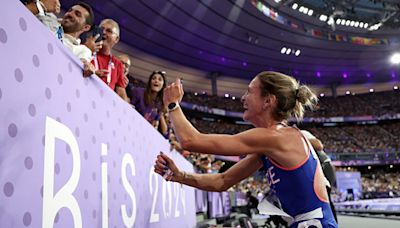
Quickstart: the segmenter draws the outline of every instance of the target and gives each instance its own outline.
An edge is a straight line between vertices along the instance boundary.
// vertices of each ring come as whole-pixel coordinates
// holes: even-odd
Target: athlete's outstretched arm
[[[167,178],[169,180],[191,186],[200,189],[208,191],[225,191],[235,184],[246,178],[262,167],[262,162],[259,156],[255,154],[249,155],[245,158],[240,161],[223,173],[215,174],[201,174],[187,173],[178,169],[174,163],[169,157],[164,154],[157,155],[156,163],[154,167],[154,171],[162,176],[165,175],[166,167],[170,169],[174,174]]]
[[[212,134],[203,134],[193,127],[191,123],[186,118],[180,107],[179,107],[169,112],[170,118],[176,135],[184,149],[201,153],[234,156],[245,154],[251,154],[255,153],[260,154],[268,154],[270,150],[274,150],[279,143],[278,132],[272,130],[257,128],[253,129],[234,135]],[[176,80],[176,81],[164,89],[164,104],[179,103],[183,96],[183,89],[179,79]]]

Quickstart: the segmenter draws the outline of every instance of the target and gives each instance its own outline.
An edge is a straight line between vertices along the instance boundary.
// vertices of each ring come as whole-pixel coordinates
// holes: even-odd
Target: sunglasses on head
[[[161,74],[161,75],[165,76],[166,72],[164,71],[153,71],[152,75],[153,74]]]

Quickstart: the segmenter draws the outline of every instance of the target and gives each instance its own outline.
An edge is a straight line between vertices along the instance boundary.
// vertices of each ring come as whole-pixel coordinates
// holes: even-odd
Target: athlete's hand
[[[154,172],[158,173],[160,175],[168,181],[178,182],[183,179],[183,172],[180,171],[175,164],[172,159],[171,159],[163,153],[161,151],[160,153],[157,157],[154,167]]]
[[[167,105],[171,103],[175,102],[179,103],[181,101],[184,94],[183,87],[180,79],[178,77],[174,83],[172,83],[164,89],[163,100],[164,104]]]

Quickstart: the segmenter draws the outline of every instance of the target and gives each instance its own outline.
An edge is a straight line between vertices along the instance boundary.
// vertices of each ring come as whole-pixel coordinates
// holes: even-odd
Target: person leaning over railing
[[[111,19],[105,19],[101,21],[100,26],[103,30],[103,43],[101,48],[98,52],[93,54],[93,58],[92,63],[96,69],[95,74],[101,79],[124,100],[128,99],[125,91],[126,83],[124,79],[124,69],[123,65],[120,60],[113,55],[112,52],[113,47],[119,42],[120,38],[120,30],[119,26],[117,22]]]
[[[167,82],[166,83],[165,73],[161,71],[155,71],[150,74],[147,84],[146,88],[133,87],[130,92],[131,96],[131,103],[139,113],[161,133],[164,137],[168,138],[168,127],[166,119],[164,114],[166,112],[164,103],[163,102],[163,92]]]
[[[67,11],[62,19],[61,24],[63,31],[62,37],[59,37],[65,46],[72,51],[72,53],[80,59],[84,64],[84,70],[83,72],[84,76],[89,76],[93,74],[95,70],[94,66],[90,63],[92,56],[92,52],[87,46],[80,44],[79,36],[83,33],[89,31],[92,27],[94,23],[94,14],[91,6],[83,2],[79,2],[74,5]]]
[[[90,49],[84,45],[80,44],[79,36],[83,33],[90,30],[92,28],[94,21],[94,14],[91,6],[83,2],[79,2],[72,6],[65,14],[60,23],[57,17],[53,13],[60,13],[60,2],[57,0],[44,0],[40,1],[30,0],[23,1],[28,9],[46,26],[50,29],[59,40],[77,57],[83,62],[84,66],[83,75],[88,77],[94,73],[94,67],[90,62],[92,57],[92,53]],[[93,36],[90,40],[94,42]]]
[[[56,33],[60,26],[58,19],[55,14],[59,14],[61,5],[59,0],[21,0],[21,1],[27,8],[30,11],[45,25],[53,32]]]

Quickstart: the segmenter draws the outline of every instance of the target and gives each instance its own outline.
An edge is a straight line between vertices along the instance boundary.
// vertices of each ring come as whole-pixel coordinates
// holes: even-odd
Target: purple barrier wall
[[[231,210],[231,204],[228,192],[207,192],[208,206],[208,214],[210,218],[220,217],[227,216],[230,214]]]
[[[232,207],[229,192],[210,192],[204,191],[197,189],[195,189],[196,209],[196,213],[203,213],[208,212],[209,217],[212,218],[218,217],[227,216],[231,213],[231,209]]]
[[[66,227],[193,227],[195,223],[195,210],[194,189],[167,182],[152,172],[154,161],[158,152],[163,151],[169,154],[182,169],[193,171],[191,164],[178,154],[169,151],[169,144],[161,135],[134,110],[95,76],[87,79],[82,78],[80,62],[66,50],[58,40],[16,0],[5,0],[0,10],[0,65],[2,70],[0,78],[0,227]]]
[[[336,176],[337,190],[341,193],[340,195],[344,198],[340,200],[342,200],[346,197],[351,193],[353,196],[352,195],[353,200],[359,200],[362,194],[362,186],[361,173],[359,172],[354,172],[338,171],[336,172]]]
[[[196,213],[204,213],[208,211],[208,202],[207,197],[208,193],[206,191],[198,190],[200,189],[195,189],[195,199]]]

